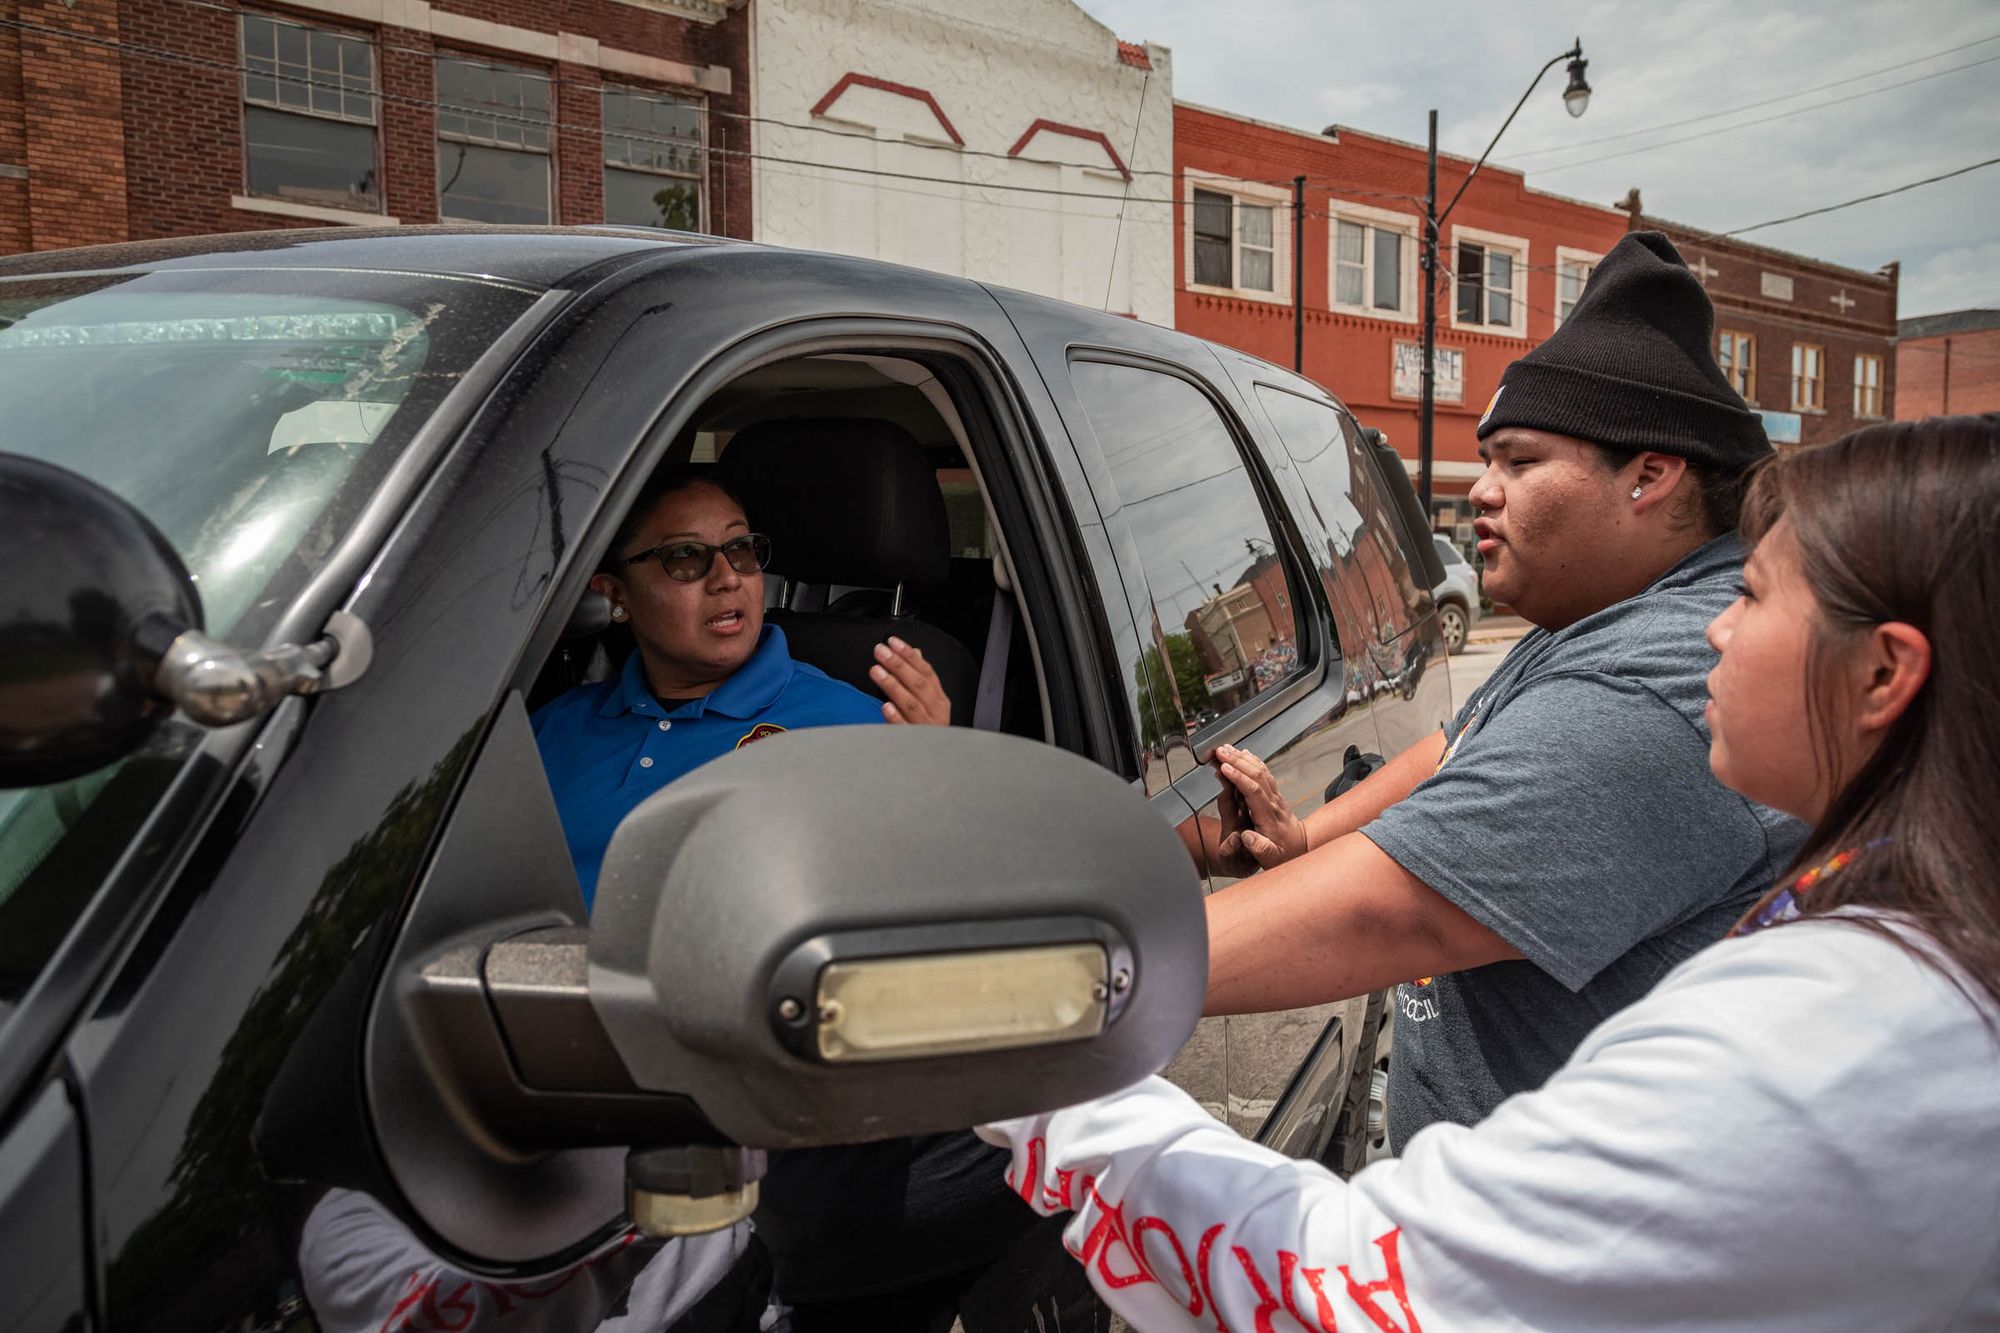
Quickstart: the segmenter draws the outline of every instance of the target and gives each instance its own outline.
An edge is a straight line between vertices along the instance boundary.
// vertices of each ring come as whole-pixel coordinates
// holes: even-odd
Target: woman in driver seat
[[[590,586],[610,601],[612,621],[629,627],[637,646],[620,673],[606,681],[577,686],[538,710],[532,723],[587,904],[593,901],[602,858],[615,827],[640,802],[686,772],[746,744],[804,727],[881,722],[945,725],[951,706],[937,676],[918,650],[896,638],[877,646],[872,677],[890,701],[884,704],[790,656],[782,629],[764,624],[764,567],[771,553],[769,538],[753,532],[742,505],[721,483],[689,468],[674,468],[657,475],[640,495]]]
[[[667,470],[648,483],[590,585],[610,600],[613,621],[630,627],[637,646],[618,676],[573,688],[536,712],[533,728],[587,903],[594,900],[601,861],[617,823],[648,796],[705,762],[796,728],[877,722],[947,725],[951,706],[937,675],[918,650],[895,638],[877,646],[871,676],[889,700],[883,704],[789,655],[782,629],[763,624],[765,566],[771,549],[731,492],[711,478],[685,468]],[[773,1154],[754,1224],[771,1257],[775,1292],[790,1308],[792,1333],[820,1330],[947,1330],[959,1319],[968,1333],[1016,1333],[1053,1300],[1058,1317],[1095,1304],[1086,1281],[1060,1248],[1059,1226],[1046,1225],[1000,1180],[1005,1155],[964,1132]]]

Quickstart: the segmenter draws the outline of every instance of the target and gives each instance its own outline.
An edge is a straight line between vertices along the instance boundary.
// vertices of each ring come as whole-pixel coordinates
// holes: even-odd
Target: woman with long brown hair
[[[981,1131],[1014,1149],[1010,1183],[1043,1212],[1076,1211],[1066,1237],[1107,1301],[1139,1329],[1425,1329],[2000,1329],[2000,703],[2000,414],[1878,426],[1773,461],[1753,481],[1743,520],[1751,555],[1741,596],[1708,630],[1721,659],[1710,677],[1711,767],[1727,786],[1814,825],[1799,860],[1727,939],[1682,964],[1648,996],[1602,1024],[1542,1090],[1511,1098],[1479,1126],[1435,1125],[1349,1182],[1241,1140],[1160,1079],[1097,1102]]]

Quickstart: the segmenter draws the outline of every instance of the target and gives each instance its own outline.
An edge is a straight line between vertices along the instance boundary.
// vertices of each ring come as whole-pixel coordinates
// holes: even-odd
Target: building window
[[[703,179],[705,174],[704,107],[701,99],[606,86],[601,95],[604,132],[604,215],[607,222],[697,231],[704,230]]]
[[[1805,344],[1794,344],[1792,351],[1792,410],[1819,412],[1824,410],[1824,349],[1820,346]]]
[[[379,212],[381,207],[377,165],[375,71],[372,45],[367,40],[259,15],[244,14],[240,21],[244,75],[246,182],[248,193],[313,205]]]
[[[1567,321],[1602,256],[1559,247],[1557,253],[1557,303],[1556,322],[1558,326]]]
[[[1414,268],[1416,221],[1406,215],[1336,202],[1333,224],[1333,308],[1353,313],[1408,320],[1414,318],[1415,293]]]
[[[1279,247],[1278,204],[1211,189],[1196,188],[1192,191],[1191,250],[1190,280],[1193,285],[1273,297],[1280,294],[1277,252]]]
[[[1883,360],[1879,355],[1857,354],[1854,366],[1854,415],[1858,417],[1880,418],[1883,414],[1882,371]]]
[[[1756,359],[1755,340],[1752,335],[1724,329],[1719,333],[1717,357],[1719,365],[1729,383],[1747,402],[1754,402],[1756,395]]]
[[[552,220],[550,81],[537,71],[453,57],[439,57],[436,66],[438,111],[437,173],[440,216],[445,219],[510,224],[546,224]]]
[[[1481,328],[1526,336],[1523,281],[1527,265],[1527,243],[1519,238],[1505,237],[1463,228],[1453,228],[1456,298],[1452,320],[1457,327]]]

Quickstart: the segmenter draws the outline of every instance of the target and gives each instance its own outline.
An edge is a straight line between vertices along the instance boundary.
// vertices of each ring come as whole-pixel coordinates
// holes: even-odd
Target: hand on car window
[[[891,723],[948,726],[952,706],[936,672],[919,650],[893,635],[873,650],[878,663],[869,670],[871,678],[888,699],[882,709],[885,720]]]
[[[1222,804],[1225,832],[1218,849],[1224,861],[1237,873],[1250,873],[1257,868],[1270,868],[1303,854],[1307,849],[1307,837],[1303,822],[1294,815],[1268,768],[1253,754],[1229,745],[1217,746],[1213,756],[1226,785]]]

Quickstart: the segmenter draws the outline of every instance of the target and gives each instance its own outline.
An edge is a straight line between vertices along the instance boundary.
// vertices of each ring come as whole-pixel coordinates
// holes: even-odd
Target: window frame
[[[1883,376],[1884,358],[1881,354],[1857,352],[1854,357],[1853,414],[1857,419],[1883,419],[1884,389]],[[1872,374],[1864,379],[1863,366],[1872,368]]]
[[[1335,198],[1329,204],[1327,300],[1330,309],[1340,313],[1407,324],[1418,323],[1417,253],[1420,242],[1421,219],[1411,214],[1346,202]],[[1403,237],[1397,282],[1399,307],[1393,310],[1372,305],[1377,273],[1372,231],[1392,231]],[[1362,264],[1363,302],[1358,305],[1340,301],[1338,293],[1340,263],[1338,245],[1339,229],[1342,224],[1365,227]]]
[[[1186,291],[1275,304],[1290,305],[1292,274],[1288,261],[1291,241],[1290,191],[1283,189],[1191,170],[1182,172],[1188,190],[1183,207],[1185,241],[1182,258],[1182,277]],[[1195,197],[1198,192],[1226,197],[1231,201],[1230,254],[1230,286],[1197,282],[1195,275]],[[1242,253],[1244,249],[1240,212],[1245,207],[1269,208],[1271,215],[1271,245],[1248,247],[1260,251],[1268,249],[1272,259],[1272,287],[1268,289],[1242,286]]]
[[[1756,404],[1757,358],[1757,340],[1754,334],[1734,329],[1718,328],[1716,352],[1718,367],[1735,390],[1750,404]],[[1724,359],[1723,350],[1726,345],[1736,357],[1735,365]]]
[[[1823,414],[1825,410],[1826,353],[1824,345],[1796,342],[1792,347],[1791,407],[1794,412]],[[1808,361],[1817,372],[1810,375],[1803,373]],[[1801,393],[1804,388],[1809,388],[1811,393]]]
[[[387,207],[384,134],[381,119],[382,86],[380,53],[375,34],[258,10],[237,10],[238,75],[236,105],[242,154],[240,180],[244,197],[299,208],[328,209],[369,219],[383,216]],[[252,107],[282,115],[299,116],[345,125],[367,125],[371,145],[370,173],[376,187],[373,203],[335,204],[254,190],[251,179],[249,112]],[[285,106],[280,98],[265,99],[252,97],[248,85],[252,75],[247,26],[252,21],[296,28],[308,33],[323,32],[337,39],[362,44],[370,53],[370,80],[367,95],[371,110],[367,119],[313,109],[309,92],[307,108]],[[273,72],[269,76],[274,86],[283,81],[274,38]],[[308,36],[307,79],[309,88],[315,81]],[[341,92],[343,104],[347,95],[343,84]]]
[[[539,66],[495,60],[479,54],[453,48],[433,52],[433,150],[442,160],[441,146],[447,143],[543,158],[547,164],[546,220],[542,223],[525,223],[520,225],[557,225],[560,193],[556,147],[558,141],[554,75]],[[539,149],[469,134],[447,134],[441,122],[447,112],[486,114],[474,108],[445,103],[437,79],[439,68],[447,60],[541,80],[549,88],[548,115],[543,125],[547,134],[547,147]],[[446,212],[444,188],[435,182],[433,188],[438,220],[480,223],[482,219],[456,217]],[[524,129],[530,122],[522,118]]]
[[[1066,369],[1081,363],[1100,363],[1153,372],[1186,382],[1206,399],[1241,458],[1269,529],[1285,580],[1294,629],[1295,669],[1290,675],[1183,737],[1196,762],[1204,764],[1216,745],[1239,742],[1326,681],[1330,662],[1344,661],[1339,642],[1328,643],[1325,632],[1330,618],[1317,577],[1309,577],[1310,564],[1301,556],[1307,544],[1292,522],[1290,510],[1255,437],[1219,390],[1193,372],[1176,363],[1102,345],[1076,344],[1067,349]],[[1141,559],[1138,573],[1153,612],[1158,610],[1153,577],[1123,516],[1123,494],[1111,514],[1100,514],[1108,527],[1116,525]],[[1091,431],[1090,445],[1097,453],[1096,463],[1116,488],[1116,477],[1096,435],[1097,426],[1072,377],[1068,386]],[[1140,718],[1131,715],[1134,742],[1141,736]],[[1187,775],[1170,771],[1171,783]]]
[[[699,91],[614,83],[606,80],[600,87],[600,122],[599,133],[604,179],[614,170],[655,176],[670,180],[693,182],[697,192],[697,215],[695,231],[709,232],[710,192],[709,172],[710,134],[709,103],[706,95]],[[612,162],[609,153],[609,142],[614,137],[603,117],[603,97],[611,92],[656,102],[673,102],[691,106],[696,110],[698,137],[697,143],[698,165],[694,172],[685,173],[627,162]]]
[[[1452,263],[1451,297],[1447,307],[1451,327],[1456,330],[1479,332],[1525,340],[1527,336],[1526,279],[1531,261],[1531,245],[1528,239],[1454,224],[1449,247]],[[1510,288],[1510,323],[1464,322],[1459,316],[1458,287],[1461,280],[1457,265],[1462,245],[1480,246],[1484,254],[1496,250],[1509,254],[1512,260],[1512,274]],[[1493,289],[1486,280],[1490,269],[1482,258],[1481,289],[1483,302],[1490,301]]]
[[[1564,279],[1570,275],[1568,271],[1571,265],[1582,267],[1582,278],[1578,285],[1577,294],[1578,300],[1592,273],[1604,258],[1604,254],[1573,247],[1559,245],[1556,250],[1554,320],[1554,327],[1559,328],[1566,322],[1574,301],[1566,311],[1564,304],[1563,287]]]

